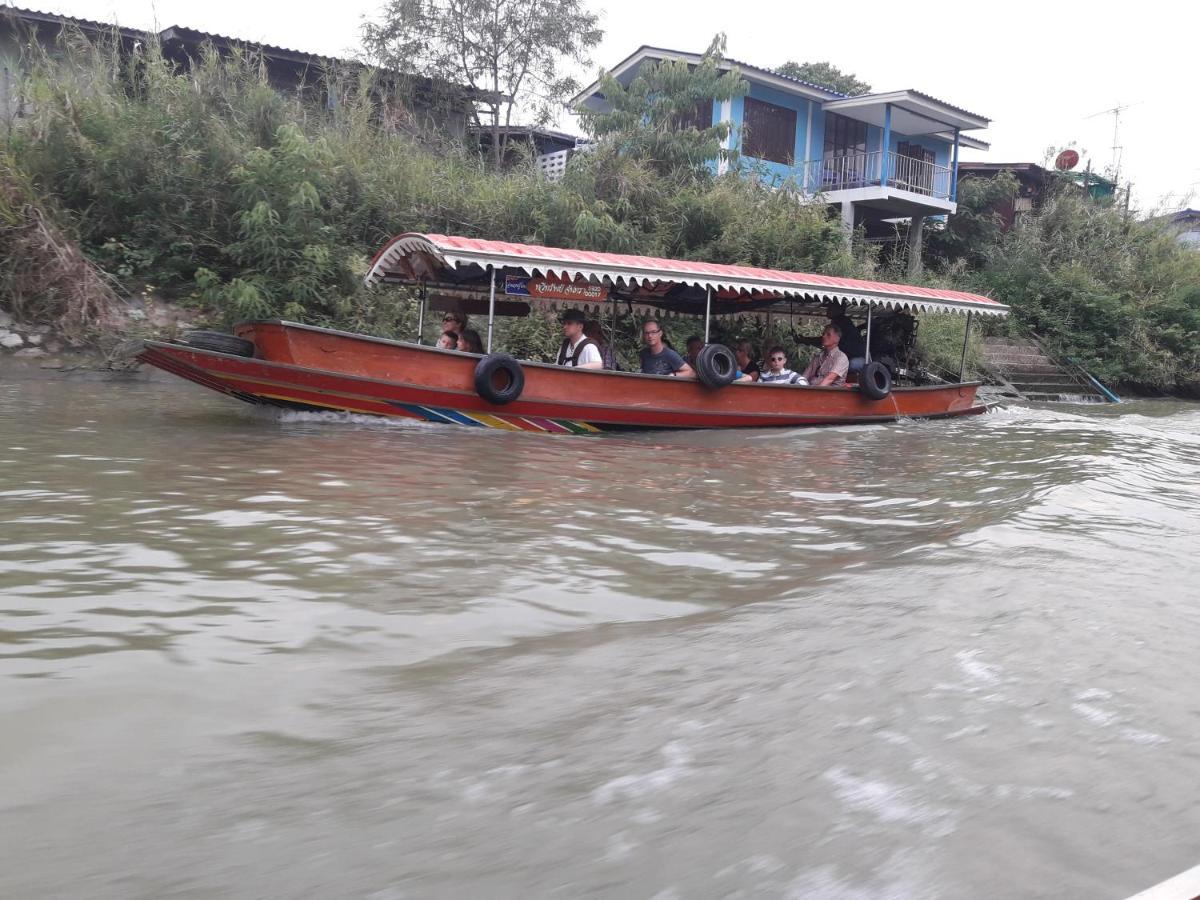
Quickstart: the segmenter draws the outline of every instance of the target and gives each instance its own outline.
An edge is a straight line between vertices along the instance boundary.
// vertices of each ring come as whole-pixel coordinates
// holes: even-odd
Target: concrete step
[[[1002,361],[1017,361],[1021,360],[1038,361],[1051,361],[1050,357],[1039,351],[1031,351],[1003,350],[1005,351],[987,352],[984,355],[986,359]]]
[[[1016,338],[993,337],[989,337],[984,340],[984,348],[987,349],[993,347],[1005,347],[1036,348],[1035,344],[1028,340]]]
[[[1079,385],[1083,383],[1070,374],[1058,372],[1051,372],[1009,371],[1006,379],[1014,383],[1033,383],[1067,385]],[[1089,384],[1087,389],[1092,389]]]
[[[999,369],[1011,378],[1012,376],[1035,375],[1047,375],[1064,374],[1062,368],[1052,364],[1047,363],[1045,364],[1023,364],[1011,367],[999,366]]]
[[[1026,400],[1040,402],[1105,403],[1105,398],[1098,394],[1087,395],[1083,394],[1055,393],[1041,393],[1023,392],[1023,396]]]
[[[1099,392],[1075,385],[1023,383],[1012,383],[1021,393],[1030,396],[1040,394],[1065,394],[1100,397]]]

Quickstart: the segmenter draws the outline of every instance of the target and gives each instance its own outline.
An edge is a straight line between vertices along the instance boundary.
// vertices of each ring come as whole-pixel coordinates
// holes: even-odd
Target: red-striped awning
[[[393,238],[375,256],[365,280],[369,287],[385,281],[414,281],[437,277],[438,270],[473,265],[513,270],[532,276],[546,276],[629,287],[659,285],[670,282],[734,293],[749,299],[799,299],[820,302],[836,302],[923,312],[972,313],[995,316],[1007,316],[1009,307],[983,296],[963,292],[770,269],[558,248],[433,234],[406,233]]]

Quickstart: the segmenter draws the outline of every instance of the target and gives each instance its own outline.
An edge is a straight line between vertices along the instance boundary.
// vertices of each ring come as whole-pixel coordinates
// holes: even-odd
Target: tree
[[[578,89],[577,83],[561,71],[566,64],[589,65],[589,52],[603,36],[597,17],[578,0],[387,0],[380,21],[363,25],[363,44],[373,62],[383,68],[467,86],[475,99],[475,125],[490,127],[493,160],[498,165],[503,158],[506,139],[504,127],[511,125],[515,109],[531,114],[538,125],[548,123],[565,98]]]
[[[843,72],[831,63],[823,61],[799,63],[789,60],[775,70],[778,74],[821,86],[851,96],[857,96],[869,93],[872,89],[871,85],[858,79],[855,75]]]
[[[610,108],[600,112],[584,108],[578,110],[584,127],[593,137],[611,144],[623,155],[647,162],[661,174],[678,173],[701,174],[709,162],[730,153],[721,146],[732,130],[730,122],[712,121],[712,104],[748,93],[748,85],[736,69],[720,70],[726,41],[723,34],[715,37],[698,65],[692,67],[687,61],[668,59],[646,66],[626,88],[607,72],[601,72],[600,89]]]

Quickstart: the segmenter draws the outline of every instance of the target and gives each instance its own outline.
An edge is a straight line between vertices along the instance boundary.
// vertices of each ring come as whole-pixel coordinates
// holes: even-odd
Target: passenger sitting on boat
[[[688,365],[695,369],[698,355],[705,345],[704,341],[699,335],[688,336],[686,343],[686,353],[684,358]]]
[[[569,309],[562,314],[562,324],[563,338],[557,358],[557,364],[587,369],[603,369],[603,362],[600,352],[594,341],[585,336],[584,331],[586,317],[579,309]]]
[[[803,374],[807,382],[814,386],[844,386],[849,363],[847,357],[838,347],[841,335],[839,327],[831,323],[824,328],[821,337],[822,350],[815,355]]]
[[[865,364],[866,344],[858,325],[847,315],[844,306],[830,308],[831,323],[839,329],[841,336],[839,343],[839,349],[848,357],[850,372],[856,372],[861,370]]]
[[[773,346],[767,354],[767,370],[761,374],[760,383],[767,384],[791,384],[796,383],[807,384],[803,377],[787,367],[787,356],[782,346]]]
[[[742,340],[735,345],[735,354],[740,371],[749,376],[751,381],[758,381],[761,376],[761,369],[755,358],[754,348],[750,341]]]
[[[479,354],[483,354],[484,350],[481,337],[474,329],[464,329],[458,336],[457,349],[461,351]]]
[[[596,320],[589,320],[585,323],[584,330],[585,336],[594,343],[599,350],[603,364],[603,369],[614,370],[621,370],[617,362],[612,347],[604,337],[600,322]]]
[[[642,325],[642,335],[645,346],[640,353],[641,370],[643,374],[664,375],[673,375],[677,377],[695,379],[694,370],[677,352],[664,344],[662,328],[658,320],[648,319]]]
[[[442,322],[444,331],[452,331],[460,335],[467,327],[468,317],[464,314],[452,311],[448,311],[444,315]]]
[[[452,330],[448,330],[443,332],[436,342],[436,348],[451,350],[457,349],[458,338],[458,334]]]

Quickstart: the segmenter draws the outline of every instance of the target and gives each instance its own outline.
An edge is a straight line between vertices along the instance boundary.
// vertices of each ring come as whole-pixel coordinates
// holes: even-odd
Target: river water
[[[1200,555],[1200,407],[1177,403],[1008,408],[964,421],[805,430],[556,437],[255,410],[181,382],[86,380],[5,371],[0,382],[0,897],[767,897],[900,898],[1124,896],[1200,862]]]

